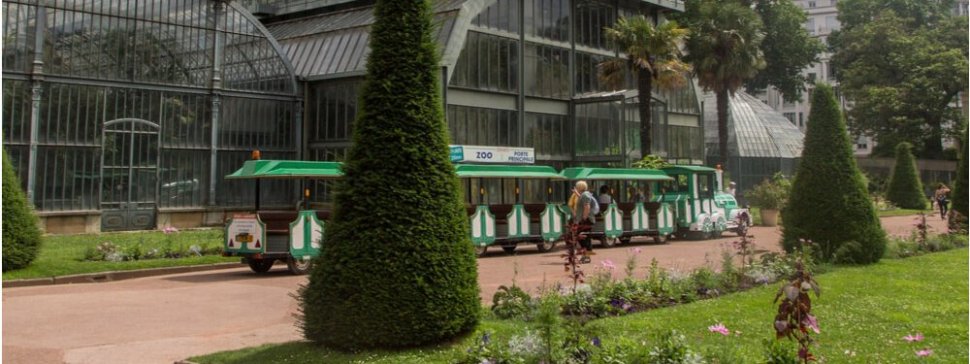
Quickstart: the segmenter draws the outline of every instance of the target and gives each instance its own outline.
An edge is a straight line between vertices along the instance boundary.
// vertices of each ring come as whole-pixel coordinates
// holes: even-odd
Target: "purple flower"
[[[722,323],[718,323],[717,325],[710,326],[709,325],[708,330],[713,333],[719,333],[726,336],[730,334],[730,332]]]
[[[601,263],[603,267],[612,271],[613,269],[614,271],[616,267],[614,263],[610,260],[603,260]]]
[[[634,248],[632,248],[631,251],[635,254],[640,254],[642,250],[638,247]]]
[[[788,328],[788,324],[786,321],[778,320],[779,321],[775,321],[775,327],[776,331],[780,332],[784,332]]]
[[[592,345],[598,348],[602,347],[601,346],[601,341],[599,337],[593,337],[592,342],[591,340]]]
[[[815,317],[809,314],[804,317],[801,323],[806,326],[810,327],[816,334],[820,333],[820,330],[817,321]]]
[[[908,335],[902,338],[908,342],[917,342],[922,341],[924,337],[921,333],[917,333],[916,335]]]
[[[487,331],[486,333],[484,333],[482,337],[482,341],[483,345],[488,345],[490,342],[490,335]]]
[[[923,348],[925,349],[916,352],[916,355],[919,357],[925,357],[929,356],[933,354],[933,352],[932,350],[928,348]]]

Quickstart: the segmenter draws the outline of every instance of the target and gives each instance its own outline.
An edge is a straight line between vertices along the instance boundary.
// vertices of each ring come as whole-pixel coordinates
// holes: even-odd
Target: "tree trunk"
[[[723,168],[727,169],[728,153],[728,112],[729,94],[727,90],[721,90],[716,92],[718,136],[719,148],[719,153],[718,158]]]
[[[921,158],[934,159],[943,159],[943,149],[942,140],[943,134],[941,121],[938,119],[930,119],[926,121],[930,128],[930,130],[924,142],[924,147],[920,156]]]
[[[641,145],[640,150],[642,158],[652,154],[652,114],[651,109],[652,83],[653,79],[651,74],[645,70],[640,70],[637,74],[638,97],[640,120],[640,141]]]

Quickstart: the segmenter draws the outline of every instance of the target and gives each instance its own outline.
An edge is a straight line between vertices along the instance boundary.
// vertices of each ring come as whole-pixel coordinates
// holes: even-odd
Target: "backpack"
[[[590,215],[593,216],[598,215],[600,212],[600,208],[599,204],[597,200],[589,191],[585,191],[582,196],[590,200]]]

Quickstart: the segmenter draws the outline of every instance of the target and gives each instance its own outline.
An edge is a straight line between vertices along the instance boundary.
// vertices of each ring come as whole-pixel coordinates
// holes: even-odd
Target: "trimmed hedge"
[[[447,130],[443,115],[438,60],[429,3],[424,0],[379,0],[376,5],[367,76],[361,95],[361,112],[354,125],[353,144],[343,168],[345,177],[338,181],[334,216],[308,284],[301,292],[302,330],[307,339],[338,350],[410,347],[442,342],[473,330],[481,317],[476,261],[468,232],[468,223],[454,167],[450,161]]]
[[[787,206],[782,210],[783,230],[783,246],[789,253],[797,247],[799,239],[810,239],[817,258],[823,261],[864,264],[877,262],[883,255],[886,245],[886,235],[882,229],[873,204],[867,192],[865,181],[855,162],[852,152],[852,146],[844,120],[830,86],[819,84],[813,94],[810,115],[801,160],[798,166]]]
[[[957,177],[951,192],[951,214],[955,212],[960,214],[951,218],[952,222],[955,226],[951,226],[952,230],[962,229],[966,230],[967,226],[968,210],[968,169],[967,158],[970,151],[970,143],[967,139],[967,131],[965,123],[960,140],[962,150],[958,164]]]
[[[896,206],[905,209],[916,209],[921,210],[927,208],[927,200],[923,193],[923,185],[919,178],[916,162],[911,151],[912,145],[903,141],[896,146],[896,159],[891,178],[887,190],[886,198]]]
[[[4,150],[2,157],[3,180],[2,185],[2,211],[3,215],[2,224],[2,271],[16,270],[26,267],[36,258],[41,242],[41,232],[38,226],[38,221],[21,188],[19,179]]]

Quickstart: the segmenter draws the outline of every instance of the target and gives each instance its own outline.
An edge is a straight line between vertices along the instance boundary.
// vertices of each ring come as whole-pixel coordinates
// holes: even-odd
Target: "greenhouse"
[[[85,0],[4,0],[3,144],[48,232],[108,231],[221,224],[231,212],[252,206],[254,181],[225,181],[224,176],[238,168],[258,149],[263,159],[343,160],[351,144],[352,125],[358,109],[357,95],[364,77],[374,1],[367,0]],[[636,89],[612,90],[599,82],[597,64],[623,55],[608,45],[603,30],[622,16],[641,14],[661,23],[666,12],[684,10],[681,0],[434,0],[445,107],[453,145],[533,148],[536,164],[555,166],[626,166],[640,158]],[[681,90],[653,92],[654,153],[679,163],[703,164],[705,158],[701,107],[693,82]],[[262,205],[292,208],[301,194],[293,183],[263,181],[260,190]],[[329,199],[329,186],[321,181],[312,189],[311,200],[321,203]]]
[[[789,177],[793,175],[802,151],[804,138],[803,132],[791,121],[754,96],[739,90],[730,100],[728,106],[728,157],[726,169],[730,180],[736,182],[737,193],[743,200],[743,192],[779,172]],[[706,126],[705,131],[708,160],[711,165],[718,163],[718,144],[716,99],[713,93],[705,93],[704,98],[705,111],[704,116]]]
[[[222,213],[211,208],[246,204],[254,195],[237,190],[244,186],[223,183],[222,176],[237,168],[257,148],[267,157],[294,158],[299,156],[300,97],[293,72],[274,40],[248,11],[233,2],[194,0],[4,1],[3,145],[14,163],[30,200],[36,205],[48,232],[144,229],[166,224],[197,225],[207,222],[221,223]],[[263,189],[265,200],[289,201],[283,185],[270,185]]]

